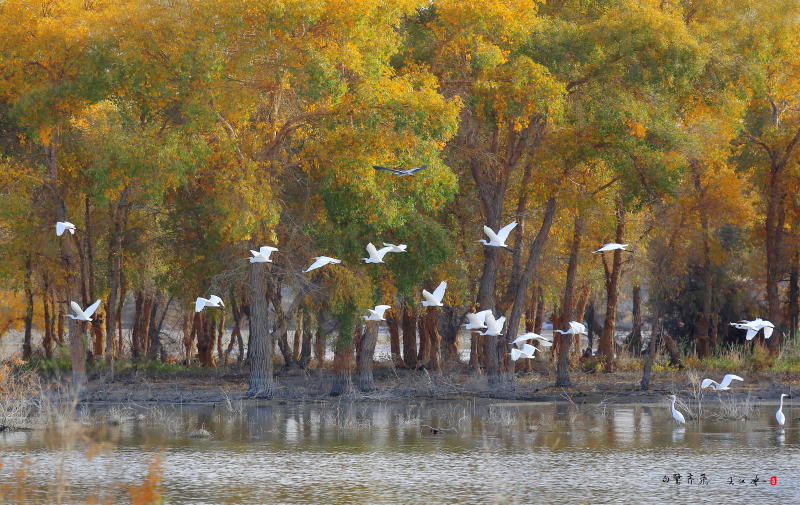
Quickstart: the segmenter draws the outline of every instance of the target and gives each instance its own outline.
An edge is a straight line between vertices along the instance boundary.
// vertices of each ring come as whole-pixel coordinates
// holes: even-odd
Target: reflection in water
[[[168,503],[482,503],[495,501],[527,503],[639,503],[643,502],[710,503],[800,502],[797,455],[800,444],[800,430],[788,425],[784,435],[774,432],[771,409],[763,411],[758,419],[747,421],[720,421],[712,416],[675,428],[669,409],[661,405],[610,406],[574,405],[570,403],[498,403],[461,401],[383,403],[302,403],[281,405],[274,401],[245,405],[240,413],[206,407],[171,409],[168,418],[153,423],[136,417],[119,425],[92,427],[92,439],[111,441],[114,449],[88,460],[84,445],[66,444],[53,432],[20,432],[0,434],[0,484],[9,483],[24,458],[30,459],[29,479],[44,501],[60,467],[74,503],[95,495],[98,483],[137,484],[148,472],[148,457],[163,451],[164,491]],[[708,477],[707,486],[665,483],[664,478],[678,474]],[[758,474],[767,485],[727,485],[728,478],[752,480]],[[186,434],[203,426],[213,437],[193,440]],[[767,484],[771,475],[777,476],[778,486]]]

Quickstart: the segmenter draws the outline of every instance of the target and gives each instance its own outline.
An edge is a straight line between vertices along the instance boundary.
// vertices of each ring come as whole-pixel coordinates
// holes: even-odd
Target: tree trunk
[[[793,341],[797,334],[798,322],[798,318],[800,315],[800,288],[798,280],[800,272],[800,252],[795,252],[792,259],[790,274],[789,290],[788,311],[786,320],[789,322],[789,331],[790,339]]]
[[[217,359],[220,362],[223,358],[224,353],[223,348],[223,339],[225,327],[225,310],[220,311],[220,315],[217,327],[216,337]]]
[[[633,312],[632,331],[628,341],[629,348],[633,354],[637,358],[641,356],[642,332],[641,299],[641,288],[639,284],[635,284],[633,287]]]
[[[106,313],[106,351],[105,359],[107,372],[113,377],[113,369],[112,362],[114,355],[114,334],[117,323],[118,305],[121,307],[125,299],[120,298],[118,302],[118,293],[121,281],[122,243],[122,230],[127,217],[127,200],[131,189],[127,185],[122,192],[116,207],[114,222],[114,232],[109,253],[112,265],[111,277],[109,281],[109,292]]]
[[[373,357],[378,335],[378,327],[376,321],[367,321],[360,343],[360,351],[358,356],[357,371],[357,384],[360,391],[371,391],[376,389],[374,385],[372,369],[373,367]]]
[[[93,354],[95,359],[99,359],[103,355],[104,333],[103,335],[104,314],[99,314],[94,318],[93,322],[90,326],[92,332],[94,336]]]
[[[193,343],[193,326],[190,322],[194,323],[196,317],[191,316],[189,312],[184,312],[182,328],[183,330],[183,342],[185,353],[187,367],[191,362],[191,358]]]
[[[139,327],[138,340],[139,357],[147,358],[147,352],[149,344],[149,334],[150,322],[152,314],[152,310],[155,303],[154,296],[150,294],[146,294],[145,297],[144,304]]]
[[[295,330],[293,342],[292,355],[292,359],[293,363],[299,363],[300,357],[300,353],[301,341],[303,337],[303,311],[299,311],[295,319]]]
[[[710,246],[708,218],[702,204],[698,209],[701,225],[703,249],[703,263],[701,283],[702,287],[701,294],[701,313],[696,325],[696,331],[694,336],[698,357],[706,357],[710,356],[709,326],[711,317],[712,289],[711,250]],[[705,196],[705,189],[701,184],[699,162],[693,159],[690,163],[693,169],[695,189],[701,199]]]
[[[47,278],[47,276],[44,276],[43,306],[44,314],[44,327],[45,333],[42,344],[45,352],[45,355],[48,359],[52,357],[53,351],[53,330],[51,322],[51,317],[49,289]]]
[[[647,348],[647,357],[644,364],[642,378],[640,385],[642,390],[649,390],[652,366],[659,348],[659,341],[660,331],[656,331],[658,324],[658,315],[654,314],[651,333]]]
[[[570,328],[568,324],[573,318],[575,284],[584,220],[579,214],[574,217],[573,237],[566,275],[564,293],[561,310],[561,315],[558,329],[566,331]],[[558,334],[558,338],[554,338],[554,347],[557,357],[556,387],[566,387],[570,386],[568,358],[573,336],[569,334]],[[556,327],[554,322],[554,337]]]
[[[153,302],[151,307],[147,330],[147,342],[146,355],[148,360],[157,360],[161,350],[160,329],[157,323],[157,315],[159,308],[160,302],[158,297],[156,297]]]
[[[385,317],[387,322],[390,338],[390,342],[391,356],[394,366],[404,366],[405,364],[402,360],[400,345],[400,319],[398,314],[394,307],[393,307],[387,311]]]
[[[339,396],[347,393],[352,390],[351,372],[352,372],[353,364],[354,338],[350,338],[348,342],[342,343],[340,338],[334,346],[333,376],[330,396]]]
[[[317,318],[317,329],[315,342],[314,349],[314,353],[316,357],[317,361],[317,366],[320,371],[323,367],[325,362],[325,336],[322,330],[323,315],[321,311]]]
[[[408,368],[416,368],[417,362],[417,339],[416,335],[417,325],[417,314],[416,309],[413,305],[409,307],[408,302],[404,301],[403,320],[403,360]]]
[[[458,339],[460,327],[460,323],[464,316],[456,307],[443,306],[439,318],[438,332],[441,338],[441,342],[439,348],[440,359],[460,361],[460,354],[458,348]]]
[[[120,281],[119,290],[120,292],[116,310],[117,335],[118,335],[116,352],[120,357],[123,352],[123,340],[122,317],[122,311],[127,294],[124,272],[120,272]]]
[[[235,343],[239,342],[239,354],[237,362],[240,366],[241,365],[243,350],[243,343],[241,333],[241,322],[242,314],[238,307],[235,294],[231,290],[231,296],[230,296],[232,308],[232,313],[234,321],[234,324],[229,344],[225,352],[224,359],[224,364],[227,365],[231,352]]]
[[[431,357],[431,349],[430,334],[427,330],[427,309],[426,312],[418,317],[417,322],[417,331],[419,343],[419,349],[417,359],[417,367],[424,367],[428,365]]]
[[[205,309],[202,318],[202,322],[201,329],[198,333],[197,346],[197,355],[201,364],[205,367],[215,367],[214,354],[215,343],[217,334],[217,315],[213,309]]]
[[[420,341],[427,341],[427,354],[426,359],[421,360],[421,364],[425,365],[428,369],[437,373],[441,370],[439,353],[440,337],[438,330],[438,315],[436,307],[427,307],[426,313],[419,319],[419,327]]]
[[[311,357],[311,350],[313,335],[312,327],[313,323],[312,313],[306,308],[304,311],[302,339],[301,349],[299,359],[299,364],[302,369],[306,369],[310,363]]]
[[[63,308],[59,307],[59,310],[57,322],[57,342],[59,346],[64,346],[65,342],[64,341],[64,326],[65,314]]]
[[[135,310],[131,341],[131,353],[133,358],[138,358],[141,353],[141,338],[140,336],[143,317],[144,305],[144,294],[141,290],[136,292],[135,299]]]
[[[677,342],[669,336],[665,335],[663,339],[670,357],[669,365],[674,366],[682,366],[680,353],[678,349]]]
[[[22,352],[22,359],[29,360],[32,354],[32,325],[34,310],[34,304],[32,286],[32,274],[31,257],[27,254],[25,261],[25,274],[24,287],[26,303],[26,309],[24,319],[24,336]]]
[[[508,344],[516,338],[523,309],[527,298],[528,286],[534,274],[544,245],[547,239],[553,220],[556,208],[556,198],[550,198],[546,204],[541,226],[532,242],[524,270],[516,286],[516,293],[507,293],[507,298],[513,298],[513,303],[508,321],[507,330],[504,337],[487,339],[490,360],[487,364],[487,376],[490,387],[501,388],[514,388],[514,368],[511,363],[508,351]],[[500,369],[500,352],[502,352],[503,360],[503,370]],[[520,243],[517,247],[524,247]],[[502,345],[502,351],[498,348]]]
[[[266,294],[266,275],[264,263],[250,263],[250,344],[248,350],[250,368],[248,397],[261,397],[268,398],[273,396],[274,392],[273,365],[273,353],[272,342],[268,327],[269,314],[268,301]]]
[[[574,315],[577,322],[584,322],[585,313],[590,291],[590,287],[588,284],[583,286],[577,304]],[[579,359],[583,351],[581,347],[582,343],[582,335],[574,335],[574,341],[575,341],[573,350],[575,358]]]
[[[605,319],[598,349],[598,354],[602,357],[604,372],[613,372],[614,364],[614,336],[616,321],[616,314],[618,298],[618,289],[621,272],[621,250],[616,249],[613,254],[612,266],[610,270],[604,253],[601,253],[605,274],[605,282],[607,294],[607,302]],[[625,214],[621,203],[618,199],[616,208],[617,223],[615,239],[617,243],[622,243],[623,239],[625,223]]]

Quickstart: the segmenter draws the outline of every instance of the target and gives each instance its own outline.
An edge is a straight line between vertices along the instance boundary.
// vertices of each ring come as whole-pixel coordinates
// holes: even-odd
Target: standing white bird
[[[532,332],[530,333],[526,333],[517,337],[514,341],[509,344],[513,345],[517,343],[526,341],[534,339],[538,341],[541,346],[549,347],[553,346],[551,338],[542,336]]]
[[[70,234],[74,234],[76,228],[75,225],[69,222],[57,222],[55,226],[56,230],[57,236],[61,236],[65,230],[69,230]]]
[[[328,264],[336,264],[341,263],[341,260],[325,256],[314,257],[315,262],[304,271],[304,274],[312,270],[319,268]]]
[[[780,429],[783,430],[783,428],[785,421],[785,416],[782,411],[783,405],[783,398],[790,395],[785,394],[781,394],[780,402],[780,406],[777,412],[776,413],[776,419],[779,425],[780,425]]]
[[[391,251],[391,247],[385,247],[378,250],[371,242],[365,247],[369,255],[369,258],[361,258],[367,263],[384,263],[383,258],[387,253]]]
[[[407,245],[405,244],[396,245],[388,243],[383,243],[384,247],[386,247],[390,248],[389,252],[396,253],[400,253],[407,252]]]
[[[468,318],[469,323],[465,325],[465,329],[471,330],[480,329],[486,328],[485,321],[486,314],[490,313],[492,310],[486,310],[476,313],[469,313],[465,316]]]
[[[486,331],[479,333],[483,336],[487,335],[494,336],[498,336],[502,334],[502,329],[505,321],[505,317],[503,316],[497,319],[495,319],[493,315],[490,311],[485,317]]]
[[[260,263],[273,262],[270,258],[271,253],[278,250],[277,248],[269,246],[262,246],[259,251],[250,250],[253,256],[248,260],[252,263]]]
[[[729,323],[738,329],[747,329],[746,340],[752,340],[758,332],[759,330],[764,329],[764,338],[769,339],[775,326],[771,322],[758,318],[752,321],[743,320],[736,323]]]
[[[672,415],[676,423],[680,423],[685,424],[685,420],[684,416],[680,412],[675,409],[676,395],[670,395],[671,399],[672,397],[672,402],[671,407]]]
[[[207,299],[200,297],[197,298],[195,304],[195,311],[198,312],[202,311],[204,307],[217,307],[224,306],[222,299],[215,295],[212,295]]]
[[[728,374],[724,376],[724,377],[721,383],[719,383],[710,379],[704,379],[701,384],[701,388],[705,388],[710,387],[714,390],[727,390],[731,389],[729,386],[733,380],[743,381],[743,379],[736,375]]]
[[[511,231],[517,226],[517,222],[515,221],[502,228],[496,233],[488,226],[484,225],[484,232],[490,239],[489,243],[483,239],[477,240],[487,246],[498,247],[508,247],[505,243],[505,241],[508,237]]]
[[[422,294],[425,299],[422,303],[423,306],[443,306],[442,302],[445,292],[447,285],[446,281],[442,281],[439,286],[435,289],[433,293],[430,293],[426,290],[422,289]]]
[[[91,322],[92,321],[91,317],[99,306],[101,301],[97,299],[97,301],[88,307],[85,311],[81,310],[80,306],[76,302],[72,301],[70,303],[71,307],[75,312],[78,316],[74,316],[71,314],[67,314],[67,316],[75,320]]]
[[[388,305],[379,305],[375,306],[374,310],[370,309],[367,309],[370,314],[369,316],[362,316],[364,320],[373,321],[385,321],[384,315],[385,311],[392,307]]]
[[[534,353],[539,350],[539,349],[529,344],[524,344],[522,350],[514,348],[510,351],[512,361],[515,361],[521,357],[529,358],[530,359],[534,358]]]
[[[626,249],[630,244],[607,243],[599,249],[592,253],[601,253],[616,250],[618,249],[627,252],[631,252]]]

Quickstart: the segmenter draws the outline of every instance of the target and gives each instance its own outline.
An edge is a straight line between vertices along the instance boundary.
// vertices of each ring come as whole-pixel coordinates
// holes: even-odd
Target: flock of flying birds
[[[482,336],[498,336],[502,335],[505,316],[495,319],[491,309],[465,315],[469,321],[464,325],[465,329],[478,332]],[[513,346],[509,354],[513,361],[523,358],[532,359],[539,349],[527,342],[536,341],[542,347],[549,347],[553,345],[552,338],[529,332],[519,336],[509,344]],[[485,225],[483,229],[489,240],[481,239],[477,241],[489,247],[508,248],[506,242],[512,230],[518,225],[516,220],[496,231]],[[382,260],[389,253],[408,253],[406,244],[395,245],[384,242],[382,248],[378,249],[370,242],[366,247],[369,258],[361,258],[367,263],[386,263]],[[759,331],[763,329],[764,337],[769,339],[775,326],[770,322],[759,318],[752,321],[745,320],[730,324],[738,329],[747,330],[746,340],[752,340]],[[447,283],[443,280],[432,293],[422,289],[423,306],[442,306]],[[92,322],[91,317],[101,303],[99,299],[85,310],[72,300],[70,305],[77,315],[67,314],[73,320]],[[744,381],[740,376],[727,374],[720,383],[710,379],[704,379],[701,384],[701,388],[710,388],[716,391],[730,390],[730,385],[733,380]],[[252,257],[248,258],[251,263],[271,263],[270,255],[279,249],[269,246],[262,246],[258,251],[250,250]],[[200,312],[206,307],[224,307],[224,301],[214,294],[208,298],[198,297],[195,302],[195,311]],[[411,176],[427,167],[427,165],[403,170],[373,165],[374,170],[387,172],[398,177]],[[384,313],[392,307],[388,305],[378,305],[373,309],[367,309],[369,315],[362,318],[367,321],[385,321]],[[330,264],[340,264],[341,260],[326,256],[317,256],[312,264],[302,272],[306,273]],[[581,322],[570,321],[568,330],[555,329],[559,334],[586,335],[588,330]],[[630,244],[608,243],[592,253],[601,253],[618,250],[628,252],[627,248]],[[61,236],[65,230],[74,235],[76,229],[75,225],[69,222],[57,222],[55,226],[57,236]],[[673,417],[677,424],[685,424],[685,418],[675,407],[676,395],[669,395],[672,399],[671,409]],[[782,394],[776,418],[782,431],[786,418],[782,412],[783,398],[790,395]],[[523,348],[515,347],[521,343]]]

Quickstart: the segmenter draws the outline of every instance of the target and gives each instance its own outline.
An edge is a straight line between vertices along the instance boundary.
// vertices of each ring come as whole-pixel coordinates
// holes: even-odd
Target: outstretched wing
[[[759,331],[756,329],[748,328],[746,336],[746,340],[752,340],[757,333]]]
[[[504,316],[500,316],[502,317],[496,319],[495,321],[498,327],[498,331],[502,331],[506,319]]]
[[[715,384],[719,385],[717,382],[710,379],[704,379],[701,384],[701,388],[708,388],[711,384]]]
[[[384,318],[384,312],[392,307],[388,305],[379,305],[375,307],[374,312],[377,315],[381,318]]]
[[[515,348],[513,348],[510,353],[512,361],[514,361],[518,360],[522,353],[521,351]]]
[[[533,357],[535,352],[539,349],[529,344],[524,344],[522,350],[522,352],[530,356],[531,357]]]
[[[732,381],[732,380],[736,380],[743,381],[743,378],[740,377],[736,375],[730,374],[726,374],[728,375],[725,375],[721,383],[722,388],[723,387],[727,387]]]
[[[209,298],[209,301],[224,306],[224,303],[222,299],[215,295],[211,295]]]
[[[198,312],[202,311],[204,307],[207,300],[201,297],[196,298],[195,307],[195,311]]]
[[[65,224],[62,222],[57,222],[56,224],[56,228],[57,236],[61,236],[63,233],[65,229]]]
[[[399,175],[399,172],[396,170],[391,168],[380,166],[373,166],[373,169],[380,171],[384,171],[392,173],[395,175]]]
[[[307,268],[304,272],[308,272],[312,270],[316,269],[328,263],[325,257],[316,257],[314,263]]]
[[[509,235],[512,230],[517,226],[517,222],[515,221],[502,228],[498,231],[497,236],[501,242],[505,242]]]
[[[443,280],[440,284],[432,294],[435,299],[436,297],[437,303],[441,303],[442,300],[444,296],[447,285],[448,284],[444,281]]]
[[[483,333],[500,333],[500,328],[492,313],[490,312],[485,315],[486,332]]]
[[[428,166],[426,163],[426,165],[401,171],[399,171],[403,173],[406,175],[412,175],[417,172],[426,168]]]
[[[483,229],[485,234],[490,238],[490,242],[497,242],[501,243],[504,241],[497,236],[491,228],[485,225],[484,225]]]
[[[71,307],[79,317],[87,318],[86,317],[86,315],[77,303],[73,301],[70,302]]]
[[[766,326],[765,324],[764,329],[764,337],[768,339],[771,335],[773,331],[774,328],[771,326]]]
[[[259,252],[268,260],[269,260],[271,253],[278,250],[277,248],[269,246],[261,246]]]
[[[370,242],[366,247],[366,249],[369,255],[369,259],[373,260],[377,259],[381,259],[381,256],[379,255],[377,250],[374,245]]]
[[[87,318],[91,318],[91,317],[95,312],[99,306],[101,302],[102,301],[98,299],[98,300],[88,307],[84,312],[84,313]]]

